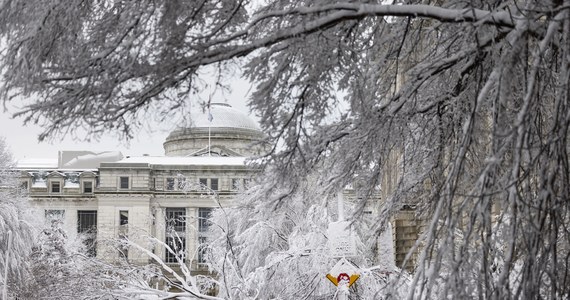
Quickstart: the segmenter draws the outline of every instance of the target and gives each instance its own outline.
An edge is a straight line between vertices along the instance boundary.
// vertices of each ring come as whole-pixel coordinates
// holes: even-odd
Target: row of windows
[[[168,263],[175,263],[180,260],[185,262],[186,248],[186,208],[166,208],[165,212],[166,230],[166,238],[165,261]],[[85,248],[89,256],[96,256],[97,215],[97,210],[79,210],[77,213],[77,232],[83,234]],[[209,241],[206,233],[211,224],[209,220],[212,212],[212,208],[198,208],[198,263],[205,263],[206,248],[205,244]],[[128,238],[128,232],[129,214],[128,210],[121,210],[119,213],[119,238],[124,239]],[[63,222],[65,213],[65,210],[45,210],[45,219],[50,223],[56,221]],[[120,256],[128,258],[128,247],[125,242],[119,248],[119,252]]]
[[[173,231],[180,233],[185,232],[187,215],[186,214],[186,208],[166,208],[165,212],[166,226],[167,235]],[[210,225],[209,219],[213,208],[198,208],[198,232],[206,232]]]
[[[189,190],[210,189],[214,191],[218,191],[220,187],[218,178],[198,178],[198,186],[193,186],[188,184],[190,183],[184,178],[178,177],[167,177],[165,180],[164,189],[168,191],[181,190]],[[236,190],[241,188],[245,185],[243,180],[249,184],[249,179],[233,178],[232,181],[231,189]],[[129,189],[129,177],[119,177],[119,189]]]
[[[165,180],[164,189],[168,191],[181,190],[191,190],[210,189],[214,191],[220,190],[219,178],[198,178],[198,185],[190,186],[184,178],[168,177]],[[237,178],[232,178],[231,183],[230,190],[239,190],[245,188],[249,185],[249,179]],[[53,194],[57,194],[62,192],[63,185],[61,181],[54,181],[49,182],[49,191]],[[91,194],[94,190],[94,185],[93,181],[81,181],[81,189],[84,194]],[[126,176],[121,176],[119,179],[119,189],[130,189],[130,177]],[[22,184],[22,188],[28,190],[28,181],[24,181]]]
[[[50,181],[49,188],[50,193],[61,193],[62,191],[62,182],[60,181]],[[93,181],[83,181],[81,185],[83,194],[84,193],[89,194],[93,193]],[[28,190],[28,181],[24,181],[21,185],[22,190],[23,189]]]
[[[51,193],[61,193],[62,189],[62,181],[51,180],[49,184],[50,189],[49,189]],[[93,181],[82,181],[81,185],[83,194],[84,193],[93,193],[94,189],[94,186]],[[119,178],[119,185],[121,189],[129,189],[130,184],[129,183],[129,177],[125,176]],[[21,186],[22,188],[27,190],[28,188],[28,181],[24,181]]]
[[[219,178],[198,178],[198,186],[193,186],[188,183],[185,178],[175,177],[166,177],[165,182],[164,188],[168,191],[181,190],[189,190],[210,189],[214,191],[220,190]],[[240,190],[249,185],[249,179],[237,178],[232,178],[231,183],[230,190]]]
[[[184,178],[176,177],[166,177],[164,186],[165,190],[182,190],[186,188],[191,188],[189,189],[196,188],[188,185],[188,181]],[[208,188],[215,191],[219,190],[219,178],[199,178],[198,183],[201,188]],[[241,189],[248,186],[250,181],[249,179],[237,178],[231,178],[231,190],[236,190]],[[125,176],[121,176],[119,179],[119,189],[130,189],[130,184],[129,177]]]
[[[167,225],[166,228],[166,238],[165,261],[168,263],[175,263],[179,261],[185,261],[186,251],[186,236],[185,232],[186,228],[186,208],[166,208],[165,212]],[[206,232],[211,224],[209,220],[212,212],[212,208],[198,208],[198,255],[197,260],[199,264],[205,263],[207,237]]]

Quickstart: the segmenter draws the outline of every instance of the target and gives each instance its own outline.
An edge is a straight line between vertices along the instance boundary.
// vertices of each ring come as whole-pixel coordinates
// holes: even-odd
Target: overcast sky
[[[101,151],[118,150],[125,155],[139,156],[143,154],[147,154],[155,156],[160,156],[164,155],[163,142],[171,130],[175,129],[177,124],[149,124],[149,127],[154,128],[152,132],[145,130],[141,130],[129,144],[123,140],[118,140],[113,134],[109,134],[103,137],[97,142],[80,142],[68,137],[62,140],[57,139],[55,142],[45,142],[39,143],[37,138],[41,131],[41,127],[32,125],[23,126],[22,119],[11,119],[11,114],[3,112],[0,108],[0,136],[4,137],[6,143],[9,147],[15,159],[34,158],[51,158],[56,159],[59,150],[84,150],[97,152]],[[236,79],[232,84],[232,91],[231,95],[224,95],[214,94],[212,98],[212,102],[224,102],[229,104],[233,107],[249,115],[255,119],[246,106],[246,102],[251,85],[247,81]]]

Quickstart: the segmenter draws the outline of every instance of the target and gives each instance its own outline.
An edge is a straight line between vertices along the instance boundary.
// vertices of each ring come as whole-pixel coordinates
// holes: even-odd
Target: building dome
[[[191,115],[190,126],[177,129],[170,133],[164,144],[165,156],[200,156],[205,155],[212,156],[250,156],[258,154],[260,149],[259,142],[263,139],[263,135],[258,124],[244,113],[224,103],[212,103],[209,110],[199,112]]]
[[[203,127],[205,128],[210,127],[223,128],[221,127],[230,128],[239,128],[260,131],[259,125],[248,116],[242,112],[233,108],[229,104],[223,103],[211,103],[210,110],[211,118],[209,118],[208,111],[193,114],[191,118],[191,127],[196,128]]]

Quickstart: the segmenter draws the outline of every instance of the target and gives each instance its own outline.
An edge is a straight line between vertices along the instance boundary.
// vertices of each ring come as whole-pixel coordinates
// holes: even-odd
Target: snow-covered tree
[[[114,296],[123,294],[117,286],[125,280],[110,266],[102,263],[94,258],[87,256],[80,239],[69,239],[66,232],[62,227],[62,222],[58,220],[52,220],[33,240],[33,248],[29,256],[19,260],[27,262],[26,268],[29,273],[14,287],[13,298],[22,299],[110,299]]]
[[[0,24],[2,68],[2,91],[6,102],[29,97],[17,115],[45,126],[41,139],[79,126],[96,135],[112,128],[130,137],[146,112],[164,118],[183,111],[188,98],[180,95],[198,93],[205,85],[201,77],[204,67],[213,65],[219,76],[216,84],[224,86],[229,73],[243,62],[243,73],[257,86],[249,102],[275,149],[264,158],[267,166],[264,209],[282,210],[289,195],[300,193],[315,168],[327,170],[317,175],[329,194],[340,190],[357,177],[368,183],[360,189],[365,200],[390,172],[398,178],[384,200],[376,228],[379,233],[391,215],[405,204],[416,206],[426,221],[426,231],[419,245],[421,249],[410,298],[557,298],[569,296],[569,164],[568,157],[569,102],[570,0],[486,0],[392,1],[389,5],[378,1],[65,1],[14,0],[0,2]]]
[[[153,220],[161,230],[166,230],[167,240],[162,240],[150,234],[146,229],[128,226],[128,234],[108,241],[99,241],[107,244],[107,253],[102,253],[101,257],[114,257],[118,251],[128,251],[127,259],[124,257],[109,264],[99,264],[105,272],[116,276],[112,279],[117,283],[112,292],[116,295],[129,299],[223,299],[215,296],[216,290],[219,285],[216,274],[207,271],[197,273],[190,268],[196,264],[199,248],[192,251],[186,247],[188,236],[182,236],[183,232],[178,232],[176,227],[186,227],[187,222],[195,221],[194,217],[181,215],[176,217],[163,220]],[[212,190],[208,186],[188,180],[184,175],[178,174],[179,190],[186,192],[201,192],[203,197],[207,197],[219,203],[217,192]],[[155,251],[162,248],[165,255],[161,255],[161,251]],[[148,260],[148,265],[141,263]],[[165,260],[165,256],[170,258]]]
[[[219,299],[202,293],[198,286],[207,284],[206,277],[191,275],[186,261],[182,256],[175,267],[166,263],[151,251],[127,238],[121,239],[114,242],[117,247],[128,246],[135,251],[143,251],[151,260],[152,264],[144,265],[130,262],[126,260],[118,260],[110,262],[88,256],[80,237],[76,239],[70,239],[59,220],[54,220],[51,224],[42,230],[34,241],[34,246],[29,257],[19,259],[27,262],[25,266],[28,271],[12,289],[13,297],[19,299],[128,299],[145,299],[149,300],[160,299]],[[165,243],[149,237],[157,247],[166,247],[175,255],[181,255],[181,249],[170,249]],[[114,249],[112,255],[116,255],[118,249]]]
[[[17,173],[12,170],[14,162],[5,142],[3,138],[0,138],[0,280],[1,292],[6,284],[8,284],[7,291],[9,295],[14,287],[28,275],[27,272],[28,263],[26,259],[27,255],[31,252],[31,247],[30,240],[32,240],[34,233],[34,216],[28,202],[28,198],[25,192],[20,186]],[[5,274],[8,275],[6,279]]]
[[[212,295],[217,285],[217,280],[213,274],[196,274],[190,270],[195,257],[194,253],[189,253],[181,239],[186,239],[173,231],[171,236],[175,239],[173,243],[169,243],[160,240],[152,236],[145,236],[153,247],[159,247],[163,249],[171,256],[175,258],[175,262],[168,262],[147,247],[138,243],[128,238],[123,238],[119,243],[141,253],[148,258],[151,264],[147,266],[134,263],[126,263],[129,268],[137,271],[136,276],[127,277],[123,284],[127,295],[134,297],[139,297],[144,296],[148,299],[207,299],[216,300],[223,299]],[[141,240],[139,236],[138,242]]]
[[[327,189],[313,181],[304,183],[303,187],[292,193],[284,189],[267,196],[263,183],[253,185],[250,189],[238,196],[233,206],[216,209],[212,218],[212,236],[216,237],[209,245],[207,253],[209,266],[219,275],[218,281],[220,286],[219,296],[228,299],[336,299],[337,288],[325,277],[339,259],[328,247],[329,233],[328,226],[339,219],[337,198],[327,194]],[[401,274],[405,279],[398,282],[399,271],[393,267],[393,257],[376,257],[371,244],[375,244],[374,231],[370,231],[370,216],[362,216],[350,222],[357,240],[357,255],[348,259],[359,268],[360,279],[350,289],[351,299],[381,299],[390,294],[397,298],[404,297],[409,288],[408,275]],[[346,213],[356,208],[346,201]],[[282,198],[279,207],[275,207],[275,198]],[[382,260],[391,260],[387,264]]]

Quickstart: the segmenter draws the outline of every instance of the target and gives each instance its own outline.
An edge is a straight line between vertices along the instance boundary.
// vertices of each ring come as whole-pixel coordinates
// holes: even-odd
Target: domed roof
[[[198,156],[206,152],[209,156],[214,151],[220,155],[225,156],[249,156],[256,155],[263,150],[264,145],[252,145],[259,144],[265,137],[257,123],[245,114],[224,103],[211,103],[209,110],[192,112],[189,122],[170,133],[163,144],[166,156]]]
[[[192,114],[190,127],[195,128],[203,127],[226,128],[239,128],[260,131],[260,128],[257,123],[245,114],[233,108],[229,104],[223,103],[211,103],[209,113],[208,111]],[[211,117],[208,116],[210,111]]]

